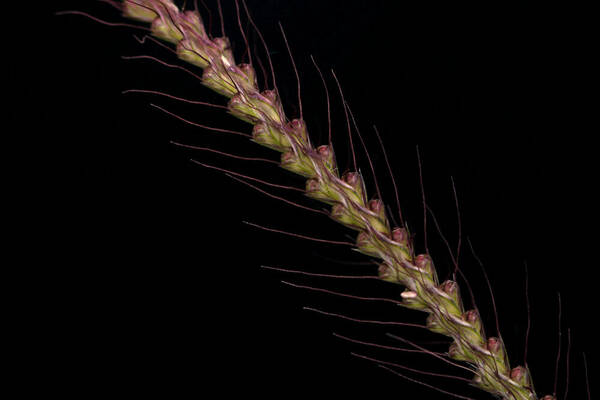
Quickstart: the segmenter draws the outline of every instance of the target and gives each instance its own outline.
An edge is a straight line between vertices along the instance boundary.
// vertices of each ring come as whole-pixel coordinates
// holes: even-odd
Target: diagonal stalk
[[[429,313],[427,324],[430,330],[451,337],[453,341],[449,353],[452,358],[469,363],[476,372],[473,384],[486,391],[506,399],[536,399],[529,371],[521,367],[511,368],[502,341],[498,338],[486,337],[479,316],[475,310],[465,310],[456,281],[439,282],[431,257],[427,254],[415,255],[407,229],[391,227],[381,200],[369,200],[360,172],[339,173],[331,145],[314,146],[310,141],[305,122],[300,119],[289,120],[285,114],[277,90],[259,90],[254,68],[247,64],[236,65],[226,37],[211,39],[207,34],[200,16],[194,11],[181,11],[169,0],[128,0],[123,3],[124,16],[150,23],[153,35],[176,45],[178,58],[203,69],[202,81],[204,85],[229,98],[228,109],[231,114],[253,125],[252,141],[281,152],[281,167],[307,178],[306,195],[330,205],[333,219],[357,231],[356,250],[381,260],[379,273],[380,279],[403,285],[406,289],[401,296],[404,306]]]

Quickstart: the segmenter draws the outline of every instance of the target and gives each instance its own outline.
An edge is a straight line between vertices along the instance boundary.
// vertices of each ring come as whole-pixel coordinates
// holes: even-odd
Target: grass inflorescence
[[[417,254],[407,225],[394,230],[387,211],[377,199],[365,194],[373,192],[372,183],[366,184],[369,168],[364,164],[359,173],[354,167],[354,157],[350,154],[345,155],[344,167],[340,167],[328,142],[327,130],[322,123],[320,135],[325,147],[319,147],[311,142],[304,128],[312,126],[285,116],[285,108],[274,92],[261,93],[248,66],[227,70],[235,64],[225,45],[206,36],[207,47],[213,50],[197,49],[190,53],[187,48],[181,50],[182,57],[200,67],[205,67],[204,85],[231,99],[229,103],[230,113],[254,125],[253,140],[283,153],[281,164],[286,169],[308,178],[307,191],[309,196],[332,205],[332,218],[359,232],[357,246],[363,253],[375,256],[386,261],[379,268],[381,278],[409,287],[398,299],[406,307],[426,310],[431,316],[426,323],[430,329],[451,337],[456,342],[450,353],[453,358],[463,360],[475,366],[476,375],[481,379],[476,385],[507,398],[534,398],[528,378],[508,380],[511,374],[516,374],[521,370],[510,370],[502,341],[487,337],[480,328],[477,313],[470,313],[464,308],[455,283],[438,278],[429,256]],[[178,12],[173,7],[162,20],[154,15],[137,15],[135,17],[154,21],[155,33],[168,41],[180,43],[185,34],[194,31],[196,35],[205,35],[197,27],[199,21],[182,23],[177,18]],[[409,194],[420,199],[419,186],[406,190],[411,186],[400,180],[402,200]],[[338,96],[335,81],[328,77],[330,96]],[[333,141],[346,132],[342,123],[337,127]],[[162,8],[163,3],[150,1],[146,6]],[[429,215],[429,236],[436,235]],[[313,225],[311,234],[317,237],[321,230]],[[287,96],[295,97],[294,91],[287,88]],[[420,249],[425,248],[423,239],[418,239]],[[360,148],[356,135],[352,146]],[[387,74],[380,84],[384,85],[391,74]],[[443,166],[443,162],[436,160],[435,167]],[[235,131],[243,132],[244,125],[240,125]],[[385,175],[385,169],[380,169],[379,177]],[[296,116],[300,110],[294,101]],[[445,260],[451,264],[447,270],[452,272],[452,261]],[[347,95],[348,101],[352,106],[352,96]],[[338,105],[338,113],[346,111]],[[425,161],[425,169],[433,167]],[[342,81],[350,79],[339,74]],[[489,321],[494,324],[493,318],[485,317]],[[313,208],[324,209],[312,203]],[[140,11],[134,8],[130,14]],[[307,231],[298,226],[298,231]],[[266,242],[265,251],[270,248]]]

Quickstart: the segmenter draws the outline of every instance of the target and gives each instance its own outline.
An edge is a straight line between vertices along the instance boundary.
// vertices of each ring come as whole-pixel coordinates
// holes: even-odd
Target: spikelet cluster
[[[306,196],[331,205],[331,218],[357,231],[356,249],[362,253],[379,259],[379,277],[383,280],[404,286],[405,290],[401,295],[403,306],[428,313],[427,326],[431,331],[450,337],[453,341],[448,352],[451,358],[468,363],[475,372],[472,384],[503,399],[531,400],[537,399],[529,370],[521,366],[511,368],[504,345],[500,338],[486,336],[478,312],[464,308],[457,282],[450,280],[439,282],[432,258],[427,254],[415,254],[408,230],[404,227],[392,227],[386,215],[385,208],[380,199],[369,199],[361,174],[357,171],[339,174],[334,152],[330,144],[316,146],[311,143],[305,122],[301,119],[287,119],[277,90],[259,90],[254,67],[249,64],[236,64],[227,37],[212,38],[207,34],[200,15],[194,11],[181,11],[170,0],[127,0],[122,3],[123,16],[151,24],[152,35],[174,44],[180,59],[203,69],[202,81],[204,85],[228,98],[228,109],[232,115],[253,125],[252,141],[282,153],[280,167],[306,177]]]

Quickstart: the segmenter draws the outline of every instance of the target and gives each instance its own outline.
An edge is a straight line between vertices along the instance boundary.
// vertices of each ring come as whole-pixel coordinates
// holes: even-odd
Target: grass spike
[[[282,153],[281,167],[308,178],[306,195],[332,206],[332,218],[358,231],[357,250],[382,260],[380,268],[382,277],[408,287],[401,297],[402,301],[413,301],[412,307],[429,313],[428,324],[434,330],[454,338],[454,356],[477,368],[479,380],[473,382],[489,392],[507,399],[537,399],[529,372],[523,373],[522,367],[510,368],[507,352],[501,339],[485,337],[477,313],[464,310],[457,283],[452,281],[439,282],[429,253],[414,257],[414,244],[405,238],[406,234],[390,224],[382,204],[374,204],[368,198],[362,177],[357,169],[340,175],[331,146],[314,146],[310,141],[306,121],[290,119],[286,116],[278,91],[260,91],[256,79],[256,73],[250,64],[235,64],[233,52],[227,38],[209,38],[198,12],[182,12],[172,2],[165,0],[136,0],[137,6],[126,12],[128,17],[151,24],[152,31],[155,36],[175,45],[180,59],[204,70],[202,77],[203,84],[229,99],[229,113],[254,126],[253,137],[255,142]]]

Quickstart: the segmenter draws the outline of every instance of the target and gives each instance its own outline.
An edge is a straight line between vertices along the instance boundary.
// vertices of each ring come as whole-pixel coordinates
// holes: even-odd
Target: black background
[[[35,66],[45,87],[31,87],[30,97],[42,100],[40,134],[32,146],[51,158],[39,168],[36,190],[41,210],[39,250],[58,263],[42,272],[31,272],[33,280],[51,289],[43,302],[34,304],[43,370],[63,371],[51,389],[88,398],[97,394],[185,398],[234,396],[368,398],[417,396],[441,400],[450,396],[406,381],[348,354],[352,351],[420,369],[466,376],[429,356],[378,350],[334,338],[332,331],[366,341],[405,347],[384,335],[389,331],[423,344],[441,338],[418,329],[353,324],[302,310],[305,305],[362,318],[422,323],[425,315],[376,303],[339,298],[281,285],[280,279],[359,295],[397,297],[400,289],[382,283],[313,279],[259,269],[263,264],[336,274],[374,274],[375,267],[337,263],[369,260],[342,246],[322,245],[245,226],[241,221],[342,241],[355,235],[321,216],[269,198],[219,173],[191,163],[190,158],[266,180],[303,187],[303,180],[265,163],[233,161],[210,153],[186,150],[170,144],[172,140],[249,156],[277,159],[277,154],[238,137],[190,127],[149,106],[153,102],[198,123],[249,132],[250,127],[219,110],[187,105],[153,95],[119,94],[124,89],[153,89],[188,98],[224,104],[223,98],[202,87],[191,75],[145,60],[122,60],[120,56],[147,54],[177,64],[175,56],[151,42],[137,43],[132,29],[103,26],[81,16],[47,14],[47,29],[37,38],[47,56]],[[596,266],[596,157],[591,115],[590,51],[585,10],[543,2],[464,2],[459,5],[392,1],[248,1],[249,8],[268,41],[287,115],[297,117],[296,82],[277,23],[283,24],[300,71],[304,112],[314,144],[327,142],[326,105],[323,87],[308,56],[312,53],[326,75],[331,97],[334,143],[342,171],[352,167],[343,112],[329,69],[334,68],[370,150],[386,203],[395,208],[393,189],[371,125],[379,126],[399,187],[403,213],[416,238],[417,250],[424,251],[423,215],[416,147],[421,155],[426,198],[453,248],[458,240],[455,208],[450,177],[455,179],[460,206],[462,230],[461,266],[471,282],[489,335],[495,334],[493,310],[485,281],[465,242],[468,236],[485,266],[494,290],[502,333],[513,365],[522,363],[527,316],[524,288],[524,262],[528,263],[532,320],[528,359],[539,395],[553,392],[557,334],[557,291],[563,300],[563,362],[566,356],[567,328],[571,327],[570,398],[584,398],[582,351],[594,351],[590,326],[597,301],[592,288]],[[123,21],[116,10],[100,2],[58,1],[51,11],[77,9],[109,21]],[[427,228],[428,244],[441,278],[445,280],[452,263],[429,215]],[[458,382],[405,372],[409,376],[477,400],[490,396]],[[233,1],[223,1],[225,26],[239,61],[245,48],[237,25]],[[366,157],[354,136],[358,159],[370,194],[375,190]],[[212,34],[221,32],[216,3],[208,0]],[[268,190],[317,209],[321,207],[297,194]],[[558,394],[565,390],[565,363],[560,364]],[[250,34],[250,43],[266,62],[258,37]],[[431,349],[444,352],[446,345],[430,344]],[[469,295],[461,281],[467,307]]]

